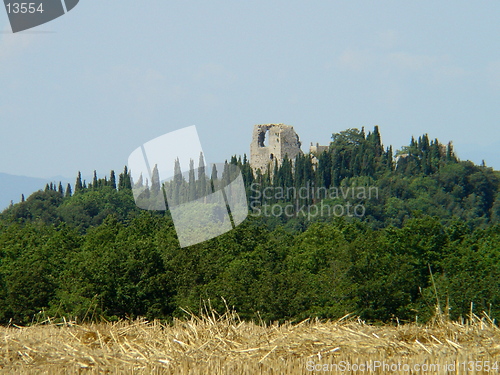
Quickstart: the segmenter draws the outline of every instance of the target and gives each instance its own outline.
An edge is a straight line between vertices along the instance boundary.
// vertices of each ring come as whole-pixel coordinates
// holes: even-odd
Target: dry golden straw
[[[219,316],[213,309],[200,316],[191,314],[187,320],[176,320],[170,325],[142,320],[107,323],[79,324],[68,322],[57,324],[47,322],[28,327],[9,326],[0,328],[0,371],[9,374],[96,374],[100,373],[121,374],[284,374],[341,373],[337,366],[341,363],[352,365],[377,362],[395,365],[435,364],[441,366],[439,371],[387,371],[382,368],[348,371],[343,373],[407,373],[493,374],[499,371],[462,371],[462,366],[469,366],[469,361],[480,361],[494,367],[495,360],[500,360],[500,331],[494,322],[485,314],[481,317],[472,314],[467,322],[452,322],[440,317],[426,325],[409,324],[374,326],[348,315],[337,321],[324,322],[307,320],[297,324],[277,324],[267,325],[241,321],[233,310]],[[444,368],[452,363],[460,368],[447,373]]]

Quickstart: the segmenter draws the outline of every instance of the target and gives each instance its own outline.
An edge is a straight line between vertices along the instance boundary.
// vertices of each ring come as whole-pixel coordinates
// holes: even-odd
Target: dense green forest
[[[269,321],[278,320],[300,320],[308,317],[337,318],[351,312],[371,321],[427,321],[435,311],[437,302],[453,319],[465,315],[471,310],[488,312],[494,318],[500,317],[500,174],[488,167],[457,159],[451,143],[444,145],[423,135],[396,152],[381,145],[380,130],[376,127],[365,135],[364,129],[350,129],[333,135],[329,150],[317,155],[306,154],[272,165],[268,171],[253,173],[246,157],[233,156],[227,163],[240,166],[248,194],[250,214],[243,224],[220,237],[186,248],[180,248],[169,211],[142,211],[135,206],[128,168],[116,177],[112,170],[108,177],[83,181],[79,173],[74,185],[51,184],[0,213],[0,323],[27,323],[49,317],[83,320],[131,318],[142,316],[167,320],[183,314],[182,309],[197,310],[208,298],[216,309],[224,309],[224,300],[244,318]],[[266,188],[273,192],[313,185],[323,192],[352,187],[376,187],[376,196],[284,196],[260,194]],[[320,204],[363,205],[363,215],[301,215],[300,209],[285,215],[287,204],[306,208]],[[283,214],[262,215],[265,205],[284,208],[275,211]]]

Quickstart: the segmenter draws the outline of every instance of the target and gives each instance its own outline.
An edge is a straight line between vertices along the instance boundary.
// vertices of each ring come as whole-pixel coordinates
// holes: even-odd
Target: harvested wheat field
[[[1,344],[0,365],[2,373],[67,374],[243,374],[324,374],[331,373],[366,374],[486,374],[499,372],[496,360],[500,361],[500,330],[486,315],[479,317],[473,314],[468,321],[460,323],[438,319],[425,326],[411,324],[376,326],[366,324],[358,319],[347,316],[337,321],[322,322],[306,320],[298,324],[262,325],[241,321],[233,311],[220,315],[212,312],[199,317],[192,314],[188,320],[175,320],[171,326],[143,320],[80,325],[72,322],[57,324],[48,322],[28,327],[9,326],[1,328]]]

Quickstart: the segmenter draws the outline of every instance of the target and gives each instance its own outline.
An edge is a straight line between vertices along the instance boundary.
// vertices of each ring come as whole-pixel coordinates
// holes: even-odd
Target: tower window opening
[[[266,137],[268,130],[267,130],[259,133],[258,138],[258,146],[261,147],[268,147],[269,145],[268,141],[268,137]]]

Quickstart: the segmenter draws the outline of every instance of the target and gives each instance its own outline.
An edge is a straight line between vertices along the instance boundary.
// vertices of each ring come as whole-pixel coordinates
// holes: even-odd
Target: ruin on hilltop
[[[292,126],[281,124],[265,124],[263,125],[254,125],[252,140],[250,147],[250,165],[255,172],[260,169],[262,173],[267,170],[268,166],[276,160],[281,163],[285,156],[293,160],[297,155],[302,153],[299,137]]]
[[[271,164],[271,167],[277,161],[279,165],[286,156],[293,161],[297,155],[302,154],[301,143],[298,135],[294,130],[293,126],[281,124],[263,124],[254,126],[252,140],[250,147],[250,164],[255,173],[260,169],[263,174]],[[328,146],[321,146],[317,143],[315,147],[311,144],[310,151],[311,155],[316,154],[328,149]]]

